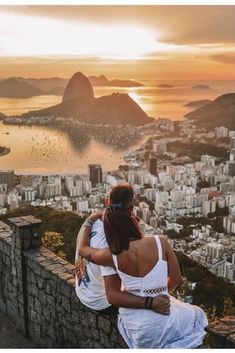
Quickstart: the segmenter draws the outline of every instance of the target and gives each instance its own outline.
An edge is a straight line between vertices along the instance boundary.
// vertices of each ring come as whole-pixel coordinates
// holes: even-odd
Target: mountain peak
[[[63,97],[62,102],[67,101],[71,99],[78,98],[94,98],[94,94],[92,86],[86,76],[80,72],[76,72],[69,81],[65,89]]]

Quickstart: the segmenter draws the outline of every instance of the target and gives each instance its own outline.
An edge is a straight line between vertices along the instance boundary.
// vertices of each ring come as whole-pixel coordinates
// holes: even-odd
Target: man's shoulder
[[[103,223],[99,218],[93,225],[91,230],[90,241],[90,245],[93,247],[99,248],[103,248],[108,247],[104,231]]]

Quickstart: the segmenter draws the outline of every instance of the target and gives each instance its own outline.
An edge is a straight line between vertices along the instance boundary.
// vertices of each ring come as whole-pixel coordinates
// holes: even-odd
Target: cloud
[[[97,6],[90,6],[5,6],[4,9],[0,5],[0,10],[22,13],[26,15],[39,16],[73,22],[77,23],[86,21],[86,22],[106,25],[123,24],[124,26],[135,25],[156,31],[157,33],[161,32],[160,42],[180,45],[187,44],[214,43],[235,43],[235,28],[234,24],[235,14],[235,6],[224,6],[206,5],[202,6],[194,5],[187,6],[183,5],[178,5],[164,6],[160,5],[142,6]]]
[[[210,56],[210,60],[211,59],[214,61],[227,64],[233,64],[234,66],[235,62],[235,54],[231,53],[227,54],[217,54]]]

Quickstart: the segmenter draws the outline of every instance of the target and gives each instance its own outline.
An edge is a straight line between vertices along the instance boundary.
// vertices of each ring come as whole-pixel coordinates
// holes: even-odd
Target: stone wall
[[[127,348],[117,329],[117,315],[102,315],[95,312],[82,305],[76,295],[74,287],[74,266],[54,254],[42,246],[38,230],[41,222],[33,217],[27,217],[13,218],[9,219],[10,226],[0,221],[0,310],[15,323],[17,327],[26,337],[30,337],[39,347],[46,348],[76,348]],[[207,328],[211,348],[235,348],[235,316],[230,316],[210,324]]]
[[[49,348],[58,347],[99,348],[125,348],[126,346],[119,334],[116,325],[117,315],[102,315],[90,310],[81,304],[76,295],[74,287],[74,266],[54,254],[42,246],[38,230],[41,222],[33,217],[29,216],[9,219],[10,227],[4,223],[0,221],[0,310],[13,321],[24,335],[32,338],[39,347]]]

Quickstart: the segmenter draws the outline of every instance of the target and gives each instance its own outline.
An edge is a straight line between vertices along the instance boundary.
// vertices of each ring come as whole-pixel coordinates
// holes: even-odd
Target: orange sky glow
[[[164,6],[160,5],[150,6],[27,6],[2,6],[0,8],[0,78],[12,76],[37,77],[50,77],[57,76],[69,78],[75,71],[81,71],[87,75],[99,75],[104,74],[111,78],[146,80],[159,79],[163,80],[196,79],[200,80],[221,79],[235,79],[235,55],[234,51],[235,43],[235,6]]]

